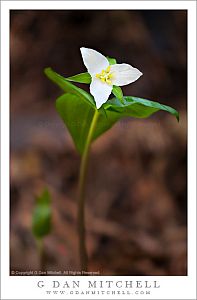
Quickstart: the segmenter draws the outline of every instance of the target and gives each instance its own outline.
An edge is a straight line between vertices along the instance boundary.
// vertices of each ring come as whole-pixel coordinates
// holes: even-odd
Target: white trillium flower
[[[103,55],[95,50],[82,47],[80,48],[84,64],[86,67],[92,79],[90,86],[90,93],[93,95],[98,109],[102,106],[101,105],[107,101],[112,91],[113,85],[118,86],[123,86],[131,83],[137,80],[142,74],[139,70],[126,63],[110,65],[108,59]]]

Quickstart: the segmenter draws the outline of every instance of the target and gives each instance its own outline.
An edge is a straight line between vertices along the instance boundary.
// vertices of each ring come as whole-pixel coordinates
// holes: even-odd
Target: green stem
[[[41,238],[39,239],[37,239],[37,245],[39,257],[40,271],[45,271],[45,261],[44,246],[43,239]]]
[[[87,271],[88,269],[88,258],[87,254],[86,245],[85,218],[85,214],[84,210],[85,202],[85,189],[87,173],[90,148],[93,135],[97,122],[99,114],[97,109],[96,109],[92,120],[87,138],[83,154],[82,155],[80,169],[79,184],[79,188],[78,209],[78,223],[79,245],[79,250],[80,260],[81,270],[83,271]]]

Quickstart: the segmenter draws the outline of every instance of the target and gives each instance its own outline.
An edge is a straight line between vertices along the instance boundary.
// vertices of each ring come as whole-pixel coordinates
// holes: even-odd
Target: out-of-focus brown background
[[[153,10],[129,11],[124,10],[78,11],[24,11],[10,12],[11,30],[10,36],[11,48],[11,223],[10,243],[11,270],[39,270],[39,260],[35,241],[31,231],[31,218],[36,195],[47,185],[52,195],[53,217],[53,231],[45,240],[46,270],[78,270],[76,220],[77,185],[80,157],[76,152],[68,132],[55,110],[55,100],[62,92],[44,76],[43,69],[49,66],[64,76],[69,76],[86,71],[81,58],[79,48],[83,46],[95,49],[106,55],[116,58],[119,63],[126,62],[138,68],[144,75],[136,82],[123,88],[124,94],[147,98],[172,106],[180,112],[180,123],[177,123],[174,117],[164,112],[160,112],[147,119],[127,119],[120,122],[95,142],[92,148],[87,189],[87,241],[89,256],[89,271],[98,271],[105,275],[187,275],[186,241],[187,203],[186,159],[187,125],[186,121],[187,83],[187,18],[186,11],[161,11]]]

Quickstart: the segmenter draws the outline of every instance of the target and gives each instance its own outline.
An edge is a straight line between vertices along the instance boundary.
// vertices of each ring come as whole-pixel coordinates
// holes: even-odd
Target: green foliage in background
[[[41,194],[41,195],[36,198],[36,204],[33,212],[32,223],[32,231],[36,239],[41,239],[43,238],[51,232],[52,214],[51,201],[51,197],[49,192],[46,188]]]

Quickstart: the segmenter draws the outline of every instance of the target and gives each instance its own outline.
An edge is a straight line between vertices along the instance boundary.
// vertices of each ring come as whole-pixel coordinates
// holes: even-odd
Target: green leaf
[[[65,93],[70,93],[75,95],[79,97],[81,100],[86,102],[92,106],[92,107],[96,107],[94,99],[90,94],[76,86],[67,81],[64,77],[55,72],[50,68],[45,68],[44,71],[45,75],[53,82],[59,86]]]
[[[74,141],[76,148],[81,154],[83,153],[85,144],[88,134],[93,116],[95,112],[96,108],[94,101],[91,95],[81,89],[70,83],[63,77],[48,68],[45,70],[45,74],[54,82],[63,89],[65,93],[56,100],[56,108],[68,129]],[[93,137],[94,140],[109,129],[120,119],[124,117],[146,118],[150,116],[154,113],[161,110],[169,113],[175,116],[179,121],[179,115],[176,110],[168,106],[152,101],[136,97],[129,96],[121,98],[121,91],[117,88],[114,89],[117,97],[107,101],[99,110],[99,115],[96,128]]]
[[[66,80],[75,82],[80,83],[90,84],[91,82],[91,75],[87,72],[85,73],[78,74],[70,77],[65,78],[67,79]]]
[[[33,212],[32,223],[32,231],[34,235],[37,239],[41,239],[47,235],[51,232],[51,222],[52,216],[51,201],[51,197],[48,190],[46,189],[45,189],[40,196],[38,196],[36,200],[36,204]]]
[[[169,106],[161,104],[157,102],[152,101],[140,98],[138,97],[127,96],[123,97],[123,102],[116,98],[109,100],[103,105],[106,111],[108,111],[116,113],[121,114],[122,117],[127,116],[138,118],[146,118],[150,116],[154,113],[161,110],[165,111],[175,116],[178,122],[179,120],[179,113],[173,108]]]
[[[110,65],[116,64],[117,62],[115,58],[113,58],[106,56],[108,57],[106,57]]]
[[[79,152],[82,153],[84,148],[89,128],[94,113],[96,108],[95,108],[90,105],[85,101],[79,97],[73,94],[69,93],[68,93],[59,97],[56,101],[56,108],[59,114],[63,120],[69,131],[72,137],[76,147]]]
[[[99,116],[96,128],[93,136],[93,140],[112,127],[115,122],[124,117],[146,118],[148,117],[157,111],[162,110],[169,112],[173,115],[178,119],[178,112],[172,108],[155,102],[135,97],[123,97],[124,103],[121,103],[119,99],[115,98],[106,102],[99,110]],[[57,110],[67,127],[72,137],[76,147],[79,152],[83,153],[84,148],[90,126],[95,110],[92,106],[88,105],[85,101],[83,101],[75,95],[69,94],[64,94],[58,98],[56,102],[56,106]]]
[[[123,93],[121,88],[117,86],[114,85],[112,91],[112,92],[116,98],[118,98],[123,104]]]

